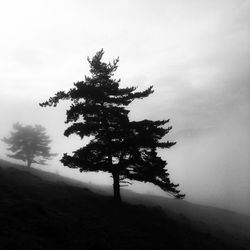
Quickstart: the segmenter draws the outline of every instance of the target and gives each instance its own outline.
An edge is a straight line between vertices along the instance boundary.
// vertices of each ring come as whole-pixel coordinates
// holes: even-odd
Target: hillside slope
[[[37,170],[25,171],[16,165],[0,161],[0,249],[7,249],[243,249],[247,249],[247,242],[229,242],[226,237],[219,238],[207,231],[202,231],[184,218],[180,218],[170,211],[166,212],[159,207],[147,207],[143,205],[125,203],[119,206],[113,203],[110,196],[101,195],[93,192],[86,188],[82,187],[72,180]],[[127,193],[126,197],[135,203],[139,200],[143,200],[143,196]]]

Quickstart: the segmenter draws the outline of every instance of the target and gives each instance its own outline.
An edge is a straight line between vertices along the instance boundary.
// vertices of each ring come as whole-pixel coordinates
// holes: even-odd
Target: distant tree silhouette
[[[73,168],[78,168],[82,171],[103,171],[111,173],[113,178],[114,199],[118,202],[121,202],[120,189],[121,184],[127,183],[127,179],[153,183],[177,198],[182,198],[185,196],[177,189],[178,185],[174,184],[170,181],[166,166],[166,161],[162,160],[157,154],[157,148],[169,148],[175,144],[175,142],[163,142],[159,141],[171,130],[171,127],[163,127],[170,120],[153,121],[149,120],[135,121],[130,121],[128,116],[129,112],[126,108],[133,100],[145,98],[153,92],[153,85],[141,92],[136,92],[136,87],[119,88],[120,80],[113,79],[114,72],[116,71],[119,58],[107,63],[101,62],[104,52],[102,49],[92,59],[88,58],[91,76],[89,77],[85,76],[85,80],[74,83],[74,87],[67,92],[59,91],[47,101],[40,104],[40,106],[56,106],[60,100],[70,100],[72,103],[67,113],[66,123],[73,123],[65,131],[65,137],[75,133],[82,138],[85,136],[90,137],[90,142],[85,146],[75,151],[72,156],[65,154],[61,160],[64,165]]]
[[[24,161],[26,162],[28,167],[30,168],[32,163],[43,164],[57,154],[50,154],[50,147],[48,146],[51,141],[45,132],[45,128],[40,125],[36,125],[33,127],[29,125],[27,126],[23,126],[19,123],[15,123],[13,126],[13,130],[14,130],[8,138],[4,138],[1,140],[10,146],[8,150],[14,154],[8,154],[9,157]]]

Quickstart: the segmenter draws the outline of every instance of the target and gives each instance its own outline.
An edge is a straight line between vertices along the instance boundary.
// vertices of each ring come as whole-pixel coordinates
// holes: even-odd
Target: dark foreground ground
[[[125,203],[119,206],[113,203],[111,197],[94,193],[88,189],[71,185],[62,177],[50,174],[39,173],[39,170],[23,171],[21,167],[0,161],[0,249],[118,249],[205,249],[247,249],[249,241],[232,241],[230,235],[219,237],[207,230],[201,230],[183,216],[178,217],[158,206],[147,207],[143,205]]]

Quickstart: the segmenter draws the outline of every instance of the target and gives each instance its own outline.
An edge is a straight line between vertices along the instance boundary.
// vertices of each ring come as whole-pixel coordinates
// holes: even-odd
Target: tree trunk
[[[112,173],[113,179],[113,186],[114,196],[114,200],[116,203],[120,203],[122,202],[120,192],[120,186],[119,173]]]
[[[27,162],[27,166],[30,170],[31,166],[31,161],[28,160]]]

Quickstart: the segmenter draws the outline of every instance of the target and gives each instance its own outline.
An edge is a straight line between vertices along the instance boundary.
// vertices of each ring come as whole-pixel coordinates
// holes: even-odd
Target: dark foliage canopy
[[[51,141],[47,135],[46,136],[45,128],[40,125],[36,125],[33,127],[29,125],[27,126],[23,126],[19,123],[15,123],[13,126],[13,130],[8,138],[4,138],[2,139],[5,143],[9,145],[8,150],[14,154],[8,154],[9,157],[13,158],[27,162],[28,167],[30,167],[32,163],[43,164],[57,154],[50,154],[50,147],[48,146]]]
[[[114,192],[119,192],[119,184],[127,179],[152,183],[160,187],[160,188],[178,198],[184,197],[177,188],[179,184],[174,184],[170,181],[168,172],[166,168],[167,163],[157,155],[157,148],[169,148],[175,144],[175,142],[163,142],[161,139],[170,131],[172,127],[164,127],[170,120],[165,120],[153,121],[149,120],[135,121],[129,121],[129,110],[125,108],[136,99],[141,99],[146,97],[153,93],[153,85],[141,92],[136,91],[136,87],[121,88],[119,85],[120,81],[112,78],[118,66],[119,58],[108,63],[102,62],[104,51],[100,50],[93,58],[89,59],[91,77],[85,76],[85,80],[74,83],[74,87],[67,92],[62,91],[58,92],[46,102],[39,104],[42,106],[56,106],[60,100],[71,100],[71,105],[67,112],[67,116],[66,123],[72,124],[65,130],[65,137],[75,133],[82,138],[86,136],[91,138],[90,142],[85,146],[77,150],[71,155],[65,154],[61,160],[63,164],[71,168],[78,168],[82,171],[103,171],[110,172],[114,179]]]

